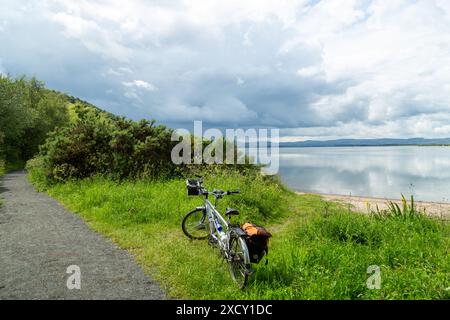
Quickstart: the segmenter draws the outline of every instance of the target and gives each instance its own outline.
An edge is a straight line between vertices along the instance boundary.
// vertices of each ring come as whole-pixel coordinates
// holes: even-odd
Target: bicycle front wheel
[[[182,229],[186,236],[192,239],[199,240],[206,239],[209,235],[209,221],[207,218],[205,210],[201,208],[196,208],[188,213],[183,220],[182,225]]]
[[[233,279],[238,285],[242,289],[246,286],[248,278],[251,272],[251,265],[250,261],[248,248],[246,243],[244,239],[235,234],[231,234],[230,243],[230,248],[228,264],[230,273]]]

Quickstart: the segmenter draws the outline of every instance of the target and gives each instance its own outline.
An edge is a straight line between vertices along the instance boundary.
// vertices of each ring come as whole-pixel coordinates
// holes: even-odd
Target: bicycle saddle
[[[239,215],[239,214],[238,210],[231,208],[227,208],[225,214],[226,215],[232,216],[233,215]]]

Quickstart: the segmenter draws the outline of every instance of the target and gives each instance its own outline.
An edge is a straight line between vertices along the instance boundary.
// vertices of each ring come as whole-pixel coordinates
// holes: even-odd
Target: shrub
[[[171,155],[172,150],[178,142],[171,139],[173,130],[161,125],[155,125],[155,121],[142,120],[138,122],[115,116],[90,106],[79,104],[71,105],[70,112],[71,124],[67,126],[58,128],[49,134],[47,140],[40,148],[37,161],[33,162],[28,166],[29,170],[38,170],[39,180],[49,182],[62,182],[74,179],[81,179],[99,175],[117,180],[130,179],[164,179],[189,175],[196,173],[206,174],[224,170],[228,172],[237,171],[241,173],[259,172],[259,167],[250,164],[234,165],[223,164],[213,165],[177,165],[172,162]],[[212,142],[203,141],[203,147]],[[191,147],[194,142],[191,136]]]
[[[42,145],[38,156],[39,160],[31,163],[29,170],[35,170],[39,164],[39,175],[44,174],[46,181],[64,181],[89,177],[96,175],[108,176],[116,179],[133,178],[152,178],[176,175],[178,168],[171,162],[170,155],[173,144],[171,140],[171,130],[163,126],[155,126],[153,122],[144,121],[136,122],[113,116],[93,108],[85,107],[80,107],[75,110],[78,118],[69,126],[57,129],[50,134],[44,145]]]
[[[21,164],[36,154],[38,150],[38,146],[44,142],[48,132],[59,126],[63,126],[67,124],[69,120],[66,107],[67,101],[64,95],[60,93],[46,89],[43,83],[34,78],[28,79],[24,77],[14,79],[7,76],[0,75],[0,158],[6,160],[8,166],[16,164]]]
[[[1,160],[0,158],[0,179],[5,173],[5,164],[4,160]]]
[[[44,157],[38,156],[29,160],[26,165],[26,168],[28,172],[28,178],[34,185],[38,191],[42,191],[47,189],[52,183],[50,178],[51,174],[50,170],[45,164]]]

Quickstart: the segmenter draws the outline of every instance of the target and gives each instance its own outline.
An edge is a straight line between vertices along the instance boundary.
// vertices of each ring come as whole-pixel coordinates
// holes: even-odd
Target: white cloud
[[[124,74],[131,73],[133,72],[130,68],[126,67],[119,67],[118,70],[119,73]]]
[[[309,66],[307,67],[301,68],[298,70],[297,71],[297,75],[298,75],[305,78],[317,76],[323,72],[320,67],[316,66]]]
[[[131,69],[127,67],[120,67],[116,68],[108,67],[106,71],[104,72],[102,72],[102,76],[106,77],[111,76],[119,77],[128,74],[133,73]]]
[[[320,127],[283,129],[280,133],[285,136],[284,141],[311,140],[323,140],[339,138],[397,138],[420,137],[438,138],[439,137],[450,137],[450,127],[448,124],[450,121],[450,114],[446,112],[429,115],[418,115],[403,119],[392,119],[381,124],[373,125],[360,121],[356,121],[344,123],[338,123],[334,126]]]
[[[126,81],[122,82],[123,85],[126,89],[124,93],[125,97],[138,102],[141,104],[145,104],[143,98],[142,91],[151,92],[156,91],[157,87],[150,83],[142,80],[134,80],[132,81]]]
[[[132,87],[144,89],[148,91],[156,91],[157,89],[154,85],[148,82],[141,80],[134,80],[130,82],[123,82],[123,85],[127,87]]]
[[[64,35],[68,37],[80,40],[86,48],[95,53],[99,53],[106,57],[110,57],[120,61],[127,62],[131,52],[129,48],[117,41],[113,32],[109,32],[107,28],[99,26],[97,22],[91,19],[85,19],[81,17],[63,12],[59,12],[50,17],[56,22],[61,24],[64,28]]]
[[[139,94],[134,90],[126,90],[124,94],[125,97],[130,99],[132,100],[136,100],[138,102],[142,103],[144,102]]]
[[[203,119],[215,123],[292,128],[284,132],[291,136],[393,136],[420,135],[427,136],[450,135],[447,122],[450,110],[450,1],[444,0],[361,0],[292,1],[286,0],[215,1],[207,0],[142,1],[96,0],[47,0],[43,2],[2,0],[7,3],[0,13],[0,51],[2,55],[4,72],[43,74],[48,82],[63,86],[60,90],[82,94],[131,117],[151,116],[168,123]]]
[[[248,107],[241,101],[233,97],[227,96],[222,96],[220,97],[213,97],[203,105],[199,106],[185,105],[175,100],[171,103],[169,108],[164,108],[158,111],[162,116],[166,117],[172,121],[181,122],[200,120],[200,119],[216,125],[220,125],[224,123],[238,123],[241,121],[257,121],[258,115],[253,111],[248,109]],[[239,114],[239,118],[235,116]]]

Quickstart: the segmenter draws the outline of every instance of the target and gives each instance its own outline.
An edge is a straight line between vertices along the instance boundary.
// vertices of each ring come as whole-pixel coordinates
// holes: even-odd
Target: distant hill
[[[450,138],[444,138],[432,139],[420,138],[398,139],[394,139],[385,138],[381,139],[342,139],[322,141],[309,140],[305,141],[291,142],[286,142],[280,143],[280,147],[339,147],[362,146],[389,146],[416,145],[420,146],[441,145],[450,145]]]

